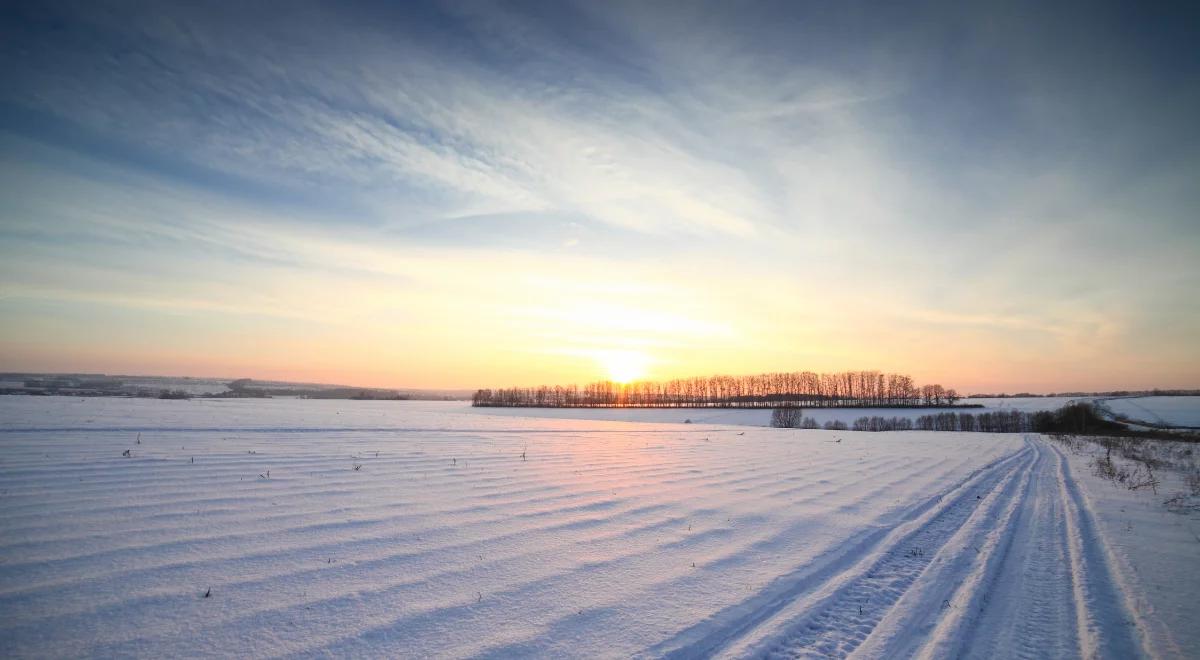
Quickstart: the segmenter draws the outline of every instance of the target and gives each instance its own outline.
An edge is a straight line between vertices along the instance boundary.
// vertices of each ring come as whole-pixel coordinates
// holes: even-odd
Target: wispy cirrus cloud
[[[310,326],[314,338],[386,318],[377,338],[457,354],[459,374],[472,373],[458,341],[528,352],[530,337],[563,343],[567,352],[650,342],[664,351],[659,367],[682,372],[806,366],[823,357],[907,355],[896,368],[926,363],[940,336],[983,356],[1034,347],[1078,356],[1078,379],[1101,378],[1098,357],[1137,348],[1181,379],[1200,368],[1186,331],[1200,329],[1198,313],[1178,301],[1197,285],[1197,135],[1187,109],[1197,109],[1197,63],[1146,37],[1156,16],[1122,24],[1106,6],[1085,17],[1054,9],[1032,21],[1021,3],[1002,8],[725,5],[555,3],[536,7],[443,3],[389,5],[311,3],[222,6],[41,3],[6,8],[0,54],[9,63],[0,102],[3,269],[6,295],[137,308],[144,315],[184,308],[234,316],[244,311]],[[618,317],[677,328],[678,342],[648,327],[601,322]],[[1128,57],[1107,56],[1100,72],[1087,57],[1099,43]],[[868,330],[838,331],[847,316]],[[1147,101],[1180,88],[1171,104]],[[1073,24],[1067,39],[1053,29]]]

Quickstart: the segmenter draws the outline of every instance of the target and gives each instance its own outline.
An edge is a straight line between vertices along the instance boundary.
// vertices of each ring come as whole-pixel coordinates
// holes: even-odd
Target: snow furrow
[[[654,426],[585,421],[504,418],[422,406],[361,407],[356,420],[334,403],[239,403],[238,419],[213,419],[214,427],[259,429],[234,436],[201,428],[204,420],[175,404],[111,403],[104,427],[170,429],[136,436],[118,432],[0,432],[0,656],[192,657],[197,656],[512,657],[706,657],[720,655],[846,656],[1137,657],[1145,654],[1115,563],[1064,460],[1039,438],[955,433],[876,433]],[[83,429],[91,404],[66,410],[54,426]],[[409,429],[472,429],[466,433],[373,431],[391,421]],[[293,432],[268,432],[293,412],[306,415]],[[322,433],[324,420],[363,428]],[[5,421],[14,427],[34,426],[18,414]],[[10,410],[48,402],[0,402]],[[254,405],[274,410],[255,423]],[[177,410],[178,417],[156,417],[155,410]]]
[[[1014,525],[1030,496],[1037,467],[1045,462],[1045,453],[1040,445],[1027,438],[1036,455],[1012,481],[1010,487],[994,490],[982,498],[981,504],[962,527],[945,543],[932,563],[886,614],[862,645],[855,649],[853,656],[866,658],[885,657],[953,657],[959,655],[952,646],[962,634],[963,622],[970,620],[981,594],[987,592],[978,586],[994,575],[996,566],[1007,556],[1012,544]]]
[[[1114,574],[1104,538],[1097,531],[1095,521],[1071,474],[1068,462],[1057,447],[1052,447],[1057,459],[1058,484],[1065,511],[1067,543],[1074,586],[1076,623],[1082,656],[1088,658],[1110,657],[1123,658],[1140,658],[1149,656],[1142,643],[1140,626],[1128,603],[1128,599]]]
[[[962,490],[934,516],[887,547],[881,556],[863,571],[848,577],[836,591],[812,606],[801,616],[789,622],[783,630],[747,648],[738,648],[735,652],[774,657],[843,657],[863,643],[882,619],[932,561],[938,552],[971,517],[987,495],[995,491],[1000,499],[1010,497],[1032,460],[1033,450],[1028,446],[1020,454],[1021,461],[1005,462],[1003,469],[992,471]]]
[[[870,571],[861,558],[882,555],[885,559],[893,553],[903,554],[902,545],[913,540],[923,532],[943,523],[967,503],[974,502],[978,491],[987,489],[1011,473],[1015,466],[1030,450],[1028,446],[1020,451],[1002,458],[974,472],[887,527],[863,532],[819,560],[806,565],[794,573],[776,580],[769,589],[692,631],[686,631],[650,650],[650,655],[664,655],[675,658],[704,657],[720,651],[739,653],[746,652],[745,646],[758,647],[771,644],[760,639],[763,634],[771,635],[772,626],[799,606],[807,605],[805,596],[821,593],[823,587],[844,583],[852,574],[865,575]]]
[[[1030,472],[1028,486],[1003,523],[979,543],[977,554],[967,552],[965,558],[973,561],[972,569],[957,582],[961,585],[949,600],[951,607],[937,624],[920,654],[924,658],[953,657],[1078,657],[1078,646],[1071,623],[1074,612],[1072,576],[1066,570],[1066,548],[1055,456],[1045,442],[1031,435],[1028,440],[1038,446],[1039,456]]]

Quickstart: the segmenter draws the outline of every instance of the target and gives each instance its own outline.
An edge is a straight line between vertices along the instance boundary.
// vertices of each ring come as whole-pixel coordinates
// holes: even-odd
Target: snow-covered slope
[[[1105,539],[1060,450],[1035,436],[934,433],[863,433],[780,430],[706,424],[644,424],[491,416],[447,405],[385,402],[269,401],[215,402],[52,400],[6,397],[0,408],[0,656],[505,656],[588,657],[749,655],[822,656],[857,652],[874,657],[914,654],[1010,657],[1032,649],[1038,655],[1133,657],[1155,650],[1107,551]]]
[[[652,423],[681,423],[686,422],[726,425],[769,426],[772,411],[767,409],[626,408],[468,408],[472,413],[493,416],[566,419],[582,419],[602,421],[628,421]],[[911,418],[948,411],[976,414],[999,411],[1016,410],[1027,412],[1056,409],[1075,399],[1060,397],[1031,397],[1022,398],[968,399],[961,403],[984,406],[980,408],[804,408],[803,415],[814,419],[822,425],[829,421],[841,421],[849,425],[859,418],[873,416]]]
[[[1112,398],[1103,400],[1103,405],[1112,412],[1129,420],[1145,422],[1154,425],[1200,429],[1200,396],[1149,396],[1141,397]]]

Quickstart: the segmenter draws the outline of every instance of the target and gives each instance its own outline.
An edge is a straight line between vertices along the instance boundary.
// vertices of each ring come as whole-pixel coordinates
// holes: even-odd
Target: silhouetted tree
[[[787,372],[740,376],[715,376],[673,379],[666,381],[640,381],[623,384],[600,380],[581,387],[574,385],[541,386],[524,388],[480,389],[471,398],[474,406],[599,407],[793,407],[816,408],[839,407],[903,407],[952,405],[960,399],[956,392],[937,385],[916,386],[909,376],[868,371],[827,374],[808,372]]]

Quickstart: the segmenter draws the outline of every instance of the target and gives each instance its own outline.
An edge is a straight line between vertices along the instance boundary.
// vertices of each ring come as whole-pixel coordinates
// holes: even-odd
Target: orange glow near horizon
[[[108,291],[58,293],[14,285],[14,293],[0,302],[6,322],[0,330],[0,362],[7,371],[94,373],[264,379],[406,389],[457,389],[657,380],[718,374],[739,375],[781,371],[875,370],[908,374],[920,383],[939,383],[963,393],[1090,391],[1194,386],[1197,376],[1192,345],[1162,336],[1127,338],[1129,326],[1118,313],[1099,319],[1085,315],[1039,319],[1035,314],[950,313],[904,293],[862,307],[852,281],[814,291],[784,279],[762,288],[773,272],[768,259],[742,266],[738,279],[712,268],[709,259],[679,257],[666,274],[655,264],[616,263],[598,256],[548,255],[537,261],[506,253],[464,255],[452,249],[405,252],[403,260],[380,248],[380,253],[354,253],[354,262],[403,278],[404,285],[340,273],[298,288],[286,273],[237,271],[258,284],[234,305],[221,284],[200,279],[187,296],[115,295]],[[91,311],[86,323],[64,323],[53,307],[32,304],[42,299]],[[322,236],[311,244],[332,247],[321,254],[352,251],[343,238]],[[110,290],[134,290],[141,284],[122,280],[110,284]],[[86,271],[70,271],[78,282],[89,282]],[[779,300],[802,300],[804,305],[780,305]]]
[[[87,2],[4,33],[27,73],[5,78],[2,101],[17,114],[0,129],[0,372],[15,383],[26,373],[187,376],[467,393],[480,389],[637,382],[784,372],[880,371],[973,394],[1200,388],[1200,231],[1194,119],[1194,71],[1099,10],[1065,50],[1045,22],[1018,12],[965,26],[956,12],[901,17],[936,38],[978,28],[985,40],[1022,45],[945,63],[941,42],[870,37],[893,32],[854,13],[805,12],[802,3],[724,16],[667,3],[596,3],[567,17],[513,8],[415,12],[402,18],[361,9],[289,12],[286,27],[241,44],[244,18],[150,2],[132,29]],[[177,40],[177,27],[198,43],[228,45],[234,66]],[[612,65],[613,43],[647,56],[638,68]],[[1102,46],[1122,66],[1100,67],[1081,54]],[[155,65],[107,64],[110,54],[129,50]],[[1175,140],[1179,157],[1146,158],[1145,149]],[[471,47],[445,47],[440,38],[452,33]],[[1184,35],[1163,31],[1172,48],[1182,47]],[[219,108],[183,100],[220,98]]]

